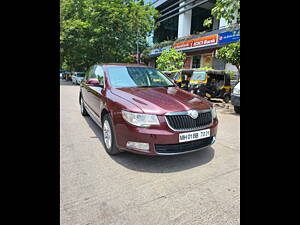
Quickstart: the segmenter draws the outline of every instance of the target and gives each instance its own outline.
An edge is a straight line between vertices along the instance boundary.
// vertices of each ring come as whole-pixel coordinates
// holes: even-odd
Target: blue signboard
[[[163,51],[168,50],[172,47],[170,46],[166,46],[164,47],[155,49],[150,52],[149,56],[152,56],[161,54]]]
[[[234,31],[227,32],[221,33],[219,35],[219,39],[218,43],[221,44],[233,42],[238,41],[240,38],[240,30],[236,30]]]

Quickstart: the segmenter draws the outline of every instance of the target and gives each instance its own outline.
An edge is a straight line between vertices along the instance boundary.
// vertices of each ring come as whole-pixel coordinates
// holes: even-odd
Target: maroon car
[[[215,109],[213,107],[212,103],[198,96],[183,90],[178,87],[167,77],[154,68],[140,65],[130,64],[97,64],[89,68],[80,86],[79,100],[81,108],[81,112],[83,116],[90,115],[93,120],[102,128],[105,149],[108,153],[113,155],[121,152],[125,150],[137,153],[152,155],[171,155],[187,153],[202,149],[214,143],[216,137],[218,121]]]

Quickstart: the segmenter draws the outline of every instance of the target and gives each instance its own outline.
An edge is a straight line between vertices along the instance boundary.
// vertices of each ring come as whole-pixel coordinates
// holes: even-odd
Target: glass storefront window
[[[193,68],[200,68],[201,58],[201,56],[199,55],[195,56],[193,56],[192,67]]]

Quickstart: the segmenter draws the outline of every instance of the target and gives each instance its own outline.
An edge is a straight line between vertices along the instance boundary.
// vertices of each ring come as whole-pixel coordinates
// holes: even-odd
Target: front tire
[[[114,132],[111,118],[109,114],[105,114],[103,118],[102,127],[103,134],[104,144],[105,149],[108,154],[113,155],[119,154],[121,152],[116,146],[116,141]]]
[[[234,110],[236,113],[240,113],[240,107],[238,106],[234,106]]]

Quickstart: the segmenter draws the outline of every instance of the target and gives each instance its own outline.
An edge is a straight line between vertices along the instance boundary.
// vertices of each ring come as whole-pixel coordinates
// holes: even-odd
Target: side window
[[[94,66],[91,66],[86,73],[85,78],[85,80],[88,80],[91,76],[92,71],[93,71]]]
[[[97,66],[96,70],[95,71],[95,75],[96,77],[99,81],[101,85],[104,85],[104,72],[102,67],[101,66]]]
[[[95,67],[97,66],[92,66],[92,67],[89,74],[89,78],[96,78],[95,71]]]

